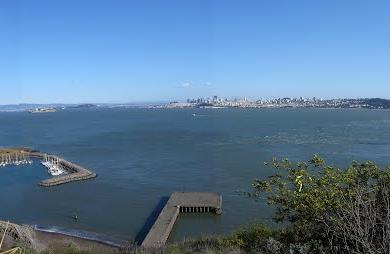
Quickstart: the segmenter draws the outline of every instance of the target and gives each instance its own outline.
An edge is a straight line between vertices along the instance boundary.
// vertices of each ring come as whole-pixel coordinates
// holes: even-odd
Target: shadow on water
[[[169,199],[169,197],[165,196],[166,197],[162,197],[159,202],[155,208],[146,220],[145,224],[144,225],[136,236],[135,239],[135,243],[138,245],[140,245],[143,241],[161,212],[164,207],[168,201]]]

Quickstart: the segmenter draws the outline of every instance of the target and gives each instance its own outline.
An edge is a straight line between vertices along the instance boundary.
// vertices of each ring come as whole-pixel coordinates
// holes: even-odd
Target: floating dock
[[[174,224],[178,217],[179,213],[202,213],[211,212],[217,214],[222,214],[222,196],[216,193],[206,192],[174,192],[170,197],[168,201],[156,220],[149,232],[146,236],[141,245],[146,248],[155,248],[165,244],[173,228]]]
[[[95,173],[83,167],[68,161],[55,155],[46,154],[39,151],[28,148],[0,148],[0,154],[23,154],[31,158],[41,160],[46,157],[56,159],[60,165],[67,173],[67,174],[57,176],[41,181],[38,185],[45,187],[49,187],[67,183],[75,181],[87,180],[93,178],[97,176]]]

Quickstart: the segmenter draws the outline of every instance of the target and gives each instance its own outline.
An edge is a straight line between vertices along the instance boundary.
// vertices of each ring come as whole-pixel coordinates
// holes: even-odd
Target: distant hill
[[[363,99],[364,104],[365,104],[372,108],[377,108],[390,109],[390,100],[377,98],[366,98],[368,99]]]
[[[303,107],[332,108],[356,108],[379,109],[390,109],[390,99],[374,98],[370,98],[350,99],[346,98],[344,99],[333,99],[317,101],[307,104],[307,102],[303,102]],[[154,104],[143,103],[133,104],[128,103],[126,104],[98,104],[85,103],[83,104],[16,104],[0,105],[0,111],[6,112],[27,111],[37,108],[42,108],[47,107],[54,108],[58,110],[65,109],[88,109],[98,107],[104,108],[123,107],[149,107]],[[201,107],[216,106],[212,103],[208,103],[204,102],[199,104],[194,105],[194,107]],[[302,107],[302,105],[295,105],[295,104],[291,107]],[[274,103],[273,105],[280,106],[280,105]],[[259,104],[254,104],[257,106]]]
[[[78,104],[80,105],[71,106],[67,108],[79,109],[92,108],[97,107],[97,105],[93,104]]]

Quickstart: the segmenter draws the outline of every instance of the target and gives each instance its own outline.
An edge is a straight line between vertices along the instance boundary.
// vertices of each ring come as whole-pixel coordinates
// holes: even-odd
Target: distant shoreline
[[[361,109],[390,109],[390,99],[374,98],[359,98],[355,99],[349,98],[334,99],[300,98],[283,98],[271,99],[249,100],[247,98],[239,99],[233,99],[219,98],[215,96],[212,98],[189,99],[185,102],[174,101],[170,102],[154,102],[132,103],[91,103],[69,104],[64,103],[38,104],[16,104],[0,105],[0,112],[11,112],[30,111],[39,108],[51,108],[58,111],[103,108],[182,108],[253,108],[259,109],[266,108],[317,108],[352,109],[356,108]]]
[[[375,109],[390,109],[390,100],[377,98],[347,99],[334,99],[326,100],[314,98],[309,99],[299,98],[283,98],[268,100],[264,100],[262,99],[254,101],[248,100],[247,98],[230,100],[225,98],[219,98],[215,96],[212,98],[201,98],[190,100],[189,98],[186,103],[180,102],[172,102],[167,104],[156,106],[154,107],[165,108],[352,108]]]
[[[252,110],[256,110],[279,109],[322,109],[335,110],[339,109],[352,110],[390,110],[390,108],[378,108],[356,107],[299,107],[281,106],[275,107],[277,106],[271,107],[241,107],[237,106],[233,107],[223,106],[209,106],[205,107],[201,106],[173,106],[159,105],[157,106],[134,106],[112,107],[99,107],[99,109],[152,109],[150,110],[157,109],[164,109],[168,110],[179,109],[209,109],[213,110],[226,109],[233,109]],[[29,113],[28,110],[17,110],[19,109],[11,110],[1,110],[0,108],[0,113]],[[66,109],[61,109],[51,113],[54,114],[60,112],[66,112],[66,111],[70,112],[71,111]],[[79,111],[84,110],[83,108]],[[89,109],[84,109],[87,110]]]
[[[287,106],[271,107],[242,107],[238,106],[234,107],[223,106],[225,107],[218,106],[214,107],[210,106],[204,107],[191,106],[183,107],[178,106],[176,107],[172,107],[158,106],[156,107],[144,107],[147,109],[169,109],[167,110],[174,109],[244,109],[242,110],[249,109],[254,109],[258,110],[267,109],[341,109],[352,110],[356,109],[371,110],[390,110],[390,108],[376,108],[356,107],[291,107]]]

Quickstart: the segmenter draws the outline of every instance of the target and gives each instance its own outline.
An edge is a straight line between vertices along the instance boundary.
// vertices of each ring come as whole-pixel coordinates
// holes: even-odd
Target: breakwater
[[[59,166],[66,171],[66,174],[61,175],[52,177],[48,179],[43,180],[38,184],[43,187],[49,187],[67,183],[76,181],[80,181],[89,179],[93,178],[97,176],[94,172],[81,166],[66,160],[56,155],[52,155],[28,148],[5,148],[0,150],[0,154],[7,155],[21,155],[26,156],[32,159],[42,160],[45,158],[54,159],[52,160],[58,161]]]
[[[216,193],[206,192],[174,192],[172,194],[150,230],[143,241],[141,245],[147,248],[153,248],[161,246],[165,244],[173,228],[175,222],[181,212],[190,213],[199,213],[212,212],[216,214],[222,214],[222,196]]]

